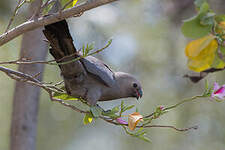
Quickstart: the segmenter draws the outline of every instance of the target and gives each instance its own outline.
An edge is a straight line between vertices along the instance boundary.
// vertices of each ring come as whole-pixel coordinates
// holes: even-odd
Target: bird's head
[[[133,97],[137,98],[137,100],[142,97],[143,94],[141,85],[139,81],[133,76],[127,73],[120,72],[116,72],[115,77],[116,75],[116,78],[120,91],[124,98],[125,97]]]

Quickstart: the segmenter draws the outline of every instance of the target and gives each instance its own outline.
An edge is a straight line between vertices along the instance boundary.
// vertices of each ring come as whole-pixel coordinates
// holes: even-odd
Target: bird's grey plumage
[[[87,56],[89,57],[82,58],[77,61],[72,62],[64,64],[59,64],[62,76],[63,76],[67,93],[75,97],[81,97],[86,100],[87,100],[89,104],[94,105],[99,101],[103,101],[112,100],[120,98],[134,97],[138,98],[142,96],[142,90],[140,82],[131,75],[126,73],[120,72],[113,72],[105,63],[98,59],[92,56]],[[73,40],[69,32],[69,29],[66,21],[64,20],[62,21],[45,26],[45,28],[43,32],[50,43],[50,52],[55,59],[59,63],[63,62],[67,62],[71,60],[81,56],[81,55],[76,49],[73,43]]]
[[[96,57],[90,56],[88,56],[80,60],[84,66],[87,72],[88,72],[94,75],[98,78],[104,82],[104,84],[110,87],[112,87],[115,83],[115,79],[113,71],[103,62],[98,59],[94,58]]]

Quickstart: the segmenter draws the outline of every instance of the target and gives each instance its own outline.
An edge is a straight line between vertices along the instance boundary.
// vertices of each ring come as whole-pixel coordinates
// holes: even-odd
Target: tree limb
[[[97,7],[100,6],[116,1],[118,0],[96,0],[94,1],[88,2],[83,4],[76,7],[70,8],[61,12],[56,13],[46,16],[35,19],[29,20],[21,24],[5,33],[3,33],[0,37],[0,46],[1,46],[6,43],[20,35],[27,32],[28,31],[35,29],[42,26],[50,24],[55,22],[60,21],[64,19],[78,15],[84,12]]]

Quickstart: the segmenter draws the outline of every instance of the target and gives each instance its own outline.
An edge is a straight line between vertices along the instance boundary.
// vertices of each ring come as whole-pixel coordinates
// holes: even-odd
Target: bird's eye
[[[138,85],[135,83],[133,83],[133,87],[136,88]]]

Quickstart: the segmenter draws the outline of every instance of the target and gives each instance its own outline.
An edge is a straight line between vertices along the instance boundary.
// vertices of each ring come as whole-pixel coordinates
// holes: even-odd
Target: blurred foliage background
[[[189,73],[187,66],[187,60],[184,53],[184,49],[189,39],[184,38],[180,30],[182,19],[190,18],[195,12],[192,0],[131,0],[127,1],[121,1],[94,9],[85,13],[80,17],[68,19],[74,42],[77,48],[81,48],[83,44],[94,42],[97,48],[102,48],[109,38],[113,39],[112,46],[96,56],[106,62],[116,71],[123,71],[131,73],[138,77],[143,84],[144,96],[141,100],[127,99],[124,101],[128,104],[135,104],[142,114],[150,114],[158,105],[171,105],[180,101],[184,98],[190,97],[201,93],[204,88],[204,80],[197,84],[193,84],[189,80],[182,77],[184,74]],[[149,136],[152,142],[151,144],[145,142],[126,135],[123,130],[119,127],[97,120],[93,123],[86,126],[82,123],[83,115],[73,111],[57,103],[51,102],[47,93],[43,91],[42,93],[39,114],[37,142],[37,150],[47,150],[51,149],[58,150],[72,150],[76,149],[87,150],[97,149],[101,150],[105,149],[110,150],[132,150],[141,149],[164,150],[162,149],[172,150],[181,149],[185,150],[200,149],[210,150],[213,149],[222,150],[225,146],[225,102],[219,103],[208,99],[204,99],[183,105],[154,121],[153,124],[172,125],[180,128],[198,125],[200,129],[187,132],[177,132],[170,129],[154,128],[149,129]],[[0,105],[0,149],[9,149],[9,137],[12,101],[14,86],[14,81],[8,78],[5,74],[1,73],[0,80],[0,94],[1,98]],[[14,60],[18,58],[20,48],[21,36],[1,47],[0,48],[1,54],[0,61]],[[0,28],[1,34],[5,29],[16,4],[16,0],[0,0]],[[57,66],[46,66],[44,74],[44,81],[49,82],[56,82],[61,80],[60,73]],[[215,12],[224,14],[225,4],[224,0],[209,0],[210,5]],[[225,84],[224,71],[218,73],[212,74],[207,77],[211,85],[217,80],[220,84]],[[20,15],[14,23],[14,26],[24,21],[26,6],[20,10]],[[120,103],[120,99],[116,101],[100,103],[103,108],[111,108]],[[18,66],[6,66],[15,69]],[[53,59],[49,54],[49,59]]]

